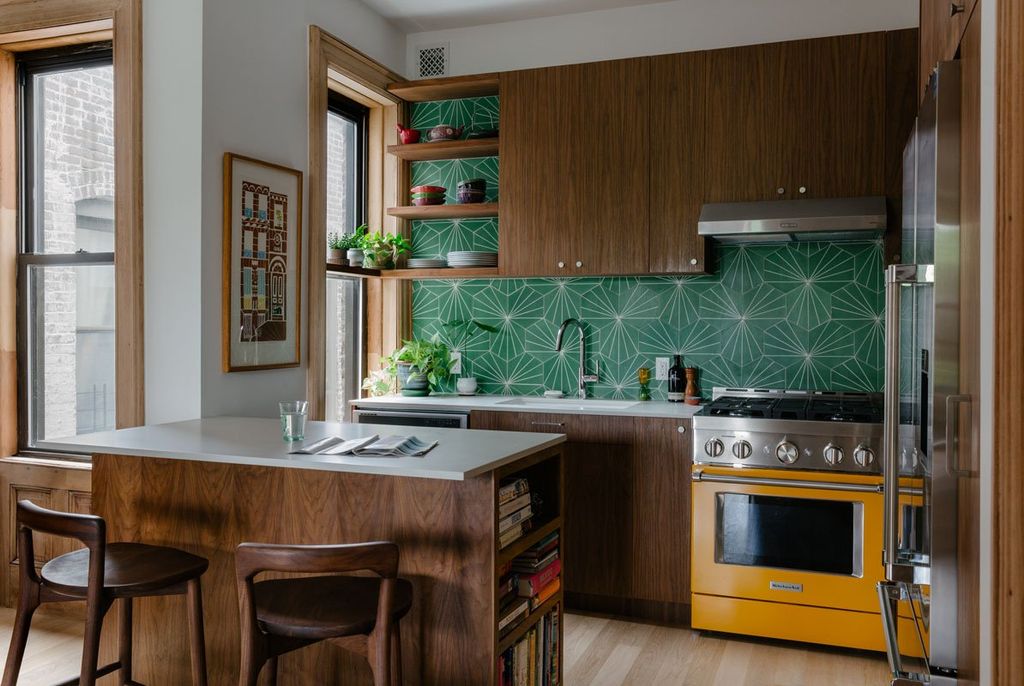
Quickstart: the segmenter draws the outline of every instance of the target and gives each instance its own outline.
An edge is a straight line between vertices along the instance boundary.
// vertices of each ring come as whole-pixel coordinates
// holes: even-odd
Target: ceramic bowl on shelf
[[[411,199],[412,205],[417,206],[433,206],[445,204],[445,196],[439,197],[415,197]]]
[[[476,191],[468,189],[460,189],[457,193],[457,202],[460,204],[468,204],[481,203],[485,201],[486,197],[484,191]]]
[[[457,190],[469,190],[482,192],[486,192],[487,186],[487,180],[483,178],[472,178],[474,179],[469,179],[458,182],[457,186]]]
[[[464,127],[455,127],[448,124],[441,124],[426,131],[426,142],[452,141],[460,139],[462,135]]]

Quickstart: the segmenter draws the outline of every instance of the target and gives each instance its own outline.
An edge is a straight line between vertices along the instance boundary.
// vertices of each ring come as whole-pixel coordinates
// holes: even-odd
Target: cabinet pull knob
[[[686,429],[684,425],[679,425],[677,428],[677,432],[680,433],[685,433]]]
[[[777,194],[781,195],[785,193],[785,188],[781,187],[778,187],[776,193],[777,191]]]
[[[805,186],[800,186],[799,189],[799,193],[802,194],[806,193],[807,189]]]
[[[545,422],[531,421],[531,425],[536,426],[564,427],[564,422]]]
[[[690,264],[695,266],[696,265],[698,264],[698,259],[696,258],[691,258],[690,260]]]
[[[559,269],[563,269],[565,267],[565,263],[560,261],[557,265]]]
[[[576,267],[579,268],[583,266],[583,262],[578,260],[575,264]]]
[[[960,13],[965,12],[965,4],[959,4],[954,2],[950,4],[950,18]]]

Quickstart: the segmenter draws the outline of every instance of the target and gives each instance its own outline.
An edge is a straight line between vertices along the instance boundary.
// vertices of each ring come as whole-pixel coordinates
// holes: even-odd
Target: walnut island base
[[[515,637],[498,638],[498,571],[509,559],[561,525],[562,497],[561,435],[531,435],[537,446],[462,479],[351,472],[333,465],[327,469],[228,462],[200,457],[170,458],[96,451],[93,458],[93,510],[108,521],[108,540],[140,541],[177,547],[208,558],[211,566],[202,579],[209,684],[234,686],[238,681],[240,637],[234,565],[234,548],[243,541],[314,544],[391,540],[400,546],[400,576],[414,584],[414,605],[401,624],[404,684],[482,685],[498,683],[498,657]],[[185,604],[175,597],[143,599],[135,608],[134,680],[155,685],[190,684]],[[279,684],[372,684],[365,660],[329,643],[318,643],[280,657]],[[497,491],[500,483],[513,476],[526,476],[546,504],[534,531],[503,550],[498,549]],[[437,458],[445,445],[469,441],[492,453],[508,433],[449,430],[417,430],[416,436],[440,440]],[[103,658],[116,656],[117,612],[110,612],[103,633]],[[560,593],[536,613],[562,605]],[[539,618],[532,615],[515,633],[521,635]],[[382,435],[401,427],[370,427]]]

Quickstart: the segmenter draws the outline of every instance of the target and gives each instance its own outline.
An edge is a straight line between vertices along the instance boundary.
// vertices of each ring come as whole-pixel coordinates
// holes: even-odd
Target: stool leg
[[[194,686],[207,686],[207,673],[204,626],[200,579],[196,578],[187,582],[187,590],[188,610],[190,626],[191,656],[192,677]]]
[[[133,619],[133,607],[131,598],[126,597],[120,600],[119,633],[119,660],[121,665],[120,672],[120,686],[128,686],[132,684],[132,656],[133,648],[132,641]]]
[[[86,622],[84,638],[81,673],[79,679],[79,686],[95,686],[96,680],[96,672],[98,665],[98,657],[103,619],[111,604],[111,599],[102,596],[98,598],[91,597],[87,600],[86,611]]]
[[[12,632],[11,641],[2,681],[2,686],[14,686],[17,682],[28,638],[32,616],[39,605],[38,594],[38,586],[34,584],[27,584],[23,578],[21,587],[15,622]]]
[[[391,636],[391,672],[392,686],[401,686],[403,685],[400,629],[400,624],[396,623],[393,628]]]

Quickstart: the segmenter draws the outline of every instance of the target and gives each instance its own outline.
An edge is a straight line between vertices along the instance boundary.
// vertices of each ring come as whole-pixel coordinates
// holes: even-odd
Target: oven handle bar
[[[767,486],[839,491],[850,492],[883,493],[883,486],[879,484],[864,484],[822,481],[812,481],[736,475],[730,476],[706,473],[702,470],[696,470],[692,475],[692,481],[748,485],[762,485]],[[905,487],[900,489],[901,494],[917,496],[921,495],[923,489]]]

